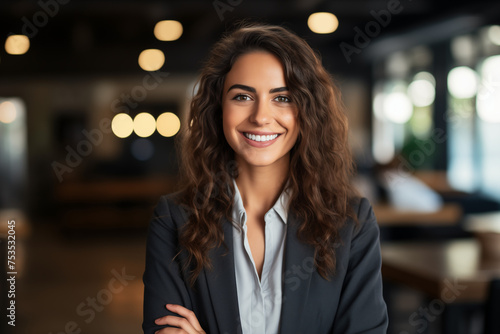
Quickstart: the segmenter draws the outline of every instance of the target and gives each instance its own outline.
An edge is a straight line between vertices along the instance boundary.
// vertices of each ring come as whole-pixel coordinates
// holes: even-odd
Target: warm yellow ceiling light
[[[183,28],[182,24],[178,21],[174,20],[164,20],[158,22],[155,26],[154,30],[154,34],[157,39],[163,41],[174,41],[180,38],[183,32]]]
[[[157,129],[160,134],[165,137],[171,137],[177,134],[180,128],[181,123],[180,122],[179,118],[175,114],[170,112],[167,112],[160,115],[157,120]]]
[[[8,54],[15,55],[20,55],[24,54],[28,51],[30,46],[30,42],[28,37],[24,35],[10,35],[6,40],[5,45],[5,49]]]
[[[318,34],[327,34],[332,33],[338,28],[339,22],[337,18],[334,14],[327,12],[318,12],[310,15],[308,19],[308,25],[311,31]]]
[[[139,114],[134,118],[134,131],[139,137],[143,137],[143,138],[151,136],[155,131],[156,129],[156,120],[151,114],[144,112]]]
[[[124,113],[120,113],[120,114],[115,115],[112,121],[111,127],[113,132],[117,137],[121,138],[125,138],[129,136],[133,132],[134,128],[134,123],[132,119],[129,115]]]
[[[160,69],[164,65],[165,59],[164,53],[160,50],[156,49],[147,49],[142,51],[139,57],[138,61],[139,65],[143,70],[148,71],[155,71]]]

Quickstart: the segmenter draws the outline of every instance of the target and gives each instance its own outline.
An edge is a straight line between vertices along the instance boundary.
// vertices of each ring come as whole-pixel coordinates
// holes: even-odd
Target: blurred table
[[[432,212],[427,212],[404,210],[399,210],[387,204],[381,204],[373,205],[373,209],[379,225],[382,226],[408,226],[412,225],[427,226],[446,226],[455,225],[462,218],[462,210],[459,205],[452,203],[445,203],[439,210]]]
[[[59,205],[59,212],[61,227],[74,230],[89,229],[142,228],[147,225],[151,217],[154,205],[162,195],[172,192],[175,187],[176,180],[172,178],[160,177],[155,178],[133,179],[107,179],[65,182],[57,186],[55,190],[55,198]]]
[[[437,242],[383,243],[381,247],[382,253],[382,272],[384,281],[397,282],[417,290],[427,295],[435,303],[434,307],[446,305],[443,316],[443,333],[460,333],[459,322],[461,311],[452,305],[482,303],[486,300],[490,281],[494,277],[500,277],[500,260],[486,260],[481,257],[479,244],[475,239]]]

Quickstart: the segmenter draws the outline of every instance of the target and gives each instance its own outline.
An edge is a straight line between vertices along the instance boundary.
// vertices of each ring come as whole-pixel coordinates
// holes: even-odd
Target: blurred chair
[[[484,329],[484,334],[496,334],[500,333],[500,277],[491,281],[490,288],[489,296],[486,302],[485,308]]]

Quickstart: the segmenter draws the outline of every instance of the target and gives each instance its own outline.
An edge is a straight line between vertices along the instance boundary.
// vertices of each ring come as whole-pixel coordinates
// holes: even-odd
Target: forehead
[[[254,85],[266,87],[272,86],[272,88],[285,86],[285,77],[283,65],[279,59],[274,55],[268,52],[262,51],[254,51],[240,56],[233,65],[226,77],[225,83],[225,87],[236,83],[254,86]]]

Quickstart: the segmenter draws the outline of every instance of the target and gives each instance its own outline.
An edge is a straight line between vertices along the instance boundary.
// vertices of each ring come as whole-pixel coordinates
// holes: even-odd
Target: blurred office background
[[[325,0],[185,0],[181,1],[3,0],[0,6],[0,234],[7,236],[15,221],[16,245],[16,327],[8,326],[4,316],[0,325],[1,333],[139,333],[142,319],[142,279],[146,232],[151,212],[159,196],[176,190],[177,172],[176,135],[183,123],[202,63],[213,43],[240,19],[285,25],[306,39],[319,53],[342,92],[351,126],[350,139],[360,175],[353,181],[374,206],[381,230],[385,292],[391,318],[390,333],[487,333],[498,299],[499,256],[500,213],[500,5],[498,1],[370,0],[335,1]],[[12,298],[6,298],[10,286],[2,276],[1,304],[4,311]],[[6,238],[0,263],[7,265]]]

